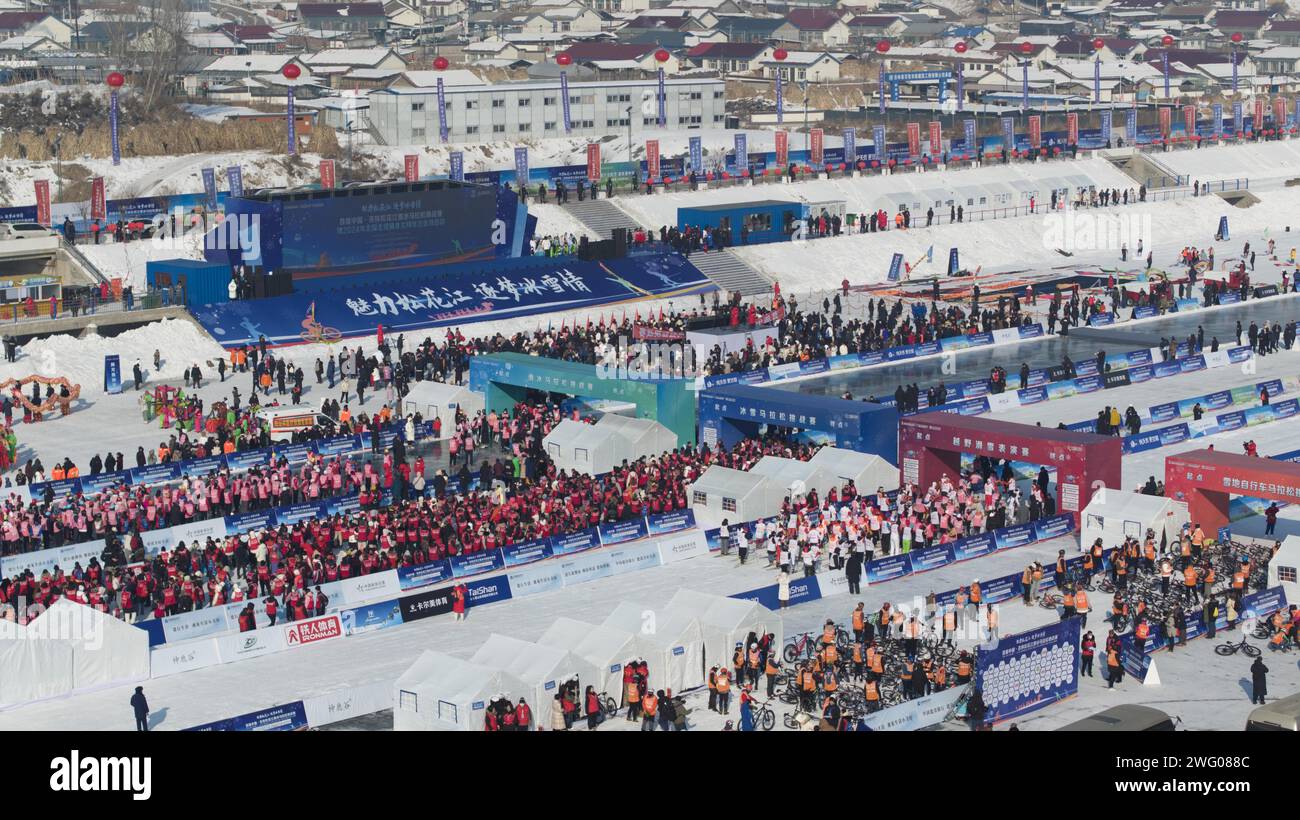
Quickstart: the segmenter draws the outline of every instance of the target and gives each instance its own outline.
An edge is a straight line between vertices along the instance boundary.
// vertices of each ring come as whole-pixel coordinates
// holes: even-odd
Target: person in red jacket
[[[526,731],[530,730],[532,720],[531,709],[523,697],[520,699],[515,711],[517,728],[518,731]]]
[[[277,618],[278,606],[276,599],[268,596],[265,600],[265,611],[270,621],[270,625],[274,626]]]
[[[465,617],[467,590],[466,586],[462,583],[457,585],[453,590],[453,611],[456,621],[463,621]]]

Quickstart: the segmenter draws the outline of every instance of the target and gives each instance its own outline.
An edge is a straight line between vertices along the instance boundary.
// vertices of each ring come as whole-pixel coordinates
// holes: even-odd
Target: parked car
[[[56,232],[37,223],[0,223],[0,240],[42,237],[56,235]]]

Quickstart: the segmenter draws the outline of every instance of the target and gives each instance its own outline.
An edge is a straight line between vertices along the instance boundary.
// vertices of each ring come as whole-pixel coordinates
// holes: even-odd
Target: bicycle
[[[597,697],[601,710],[605,717],[613,717],[617,712],[620,707],[619,701],[602,691]]]
[[[1052,593],[1048,592],[1043,594],[1040,604],[1043,608],[1050,609],[1055,609],[1063,603],[1063,597],[1056,593]]]
[[[1230,642],[1218,645],[1215,648],[1216,653],[1222,656],[1229,656],[1234,655],[1239,651],[1243,652],[1247,657],[1256,658],[1260,656],[1261,652],[1259,648],[1249,643],[1244,637],[1240,642]]]
[[[755,726],[760,728],[764,731],[770,731],[775,725],[775,713],[769,702],[761,701],[753,698],[753,702],[756,706],[753,716]]]

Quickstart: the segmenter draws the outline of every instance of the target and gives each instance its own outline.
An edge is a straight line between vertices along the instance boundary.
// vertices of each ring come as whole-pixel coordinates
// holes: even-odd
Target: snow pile
[[[571,234],[578,236],[585,235],[592,239],[600,239],[600,237],[563,207],[552,204],[540,204],[530,199],[528,206],[530,214],[536,216],[538,221],[534,235],[538,237]]]
[[[114,337],[105,337],[94,334],[80,338],[69,335],[57,335],[29,342],[23,346],[17,363],[0,362],[0,379],[19,378],[34,374],[53,377],[62,376],[82,386],[82,395],[103,395],[104,355],[115,354],[121,356],[123,384],[131,384],[133,364],[138,360],[149,373],[150,380],[181,380],[186,369],[198,362],[207,377],[212,369],[205,364],[225,355],[222,349],[194,324],[186,320],[167,319],[138,329],[126,331]],[[153,356],[155,349],[162,352],[161,371],[153,372]]]
[[[1300,141],[1286,140],[1239,145],[1223,145],[1195,150],[1185,150],[1153,155],[1156,161],[1173,172],[1202,182],[1248,178],[1252,189],[1300,177]]]

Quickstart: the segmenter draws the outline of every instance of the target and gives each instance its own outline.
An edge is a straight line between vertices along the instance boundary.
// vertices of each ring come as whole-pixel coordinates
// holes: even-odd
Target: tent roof
[[[601,429],[608,429],[633,442],[640,440],[647,435],[653,434],[658,427],[668,434],[672,433],[660,423],[652,419],[632,417],[611,413],[606,413],[597,421],[596,428]]]
[[[669,602],[669,609],[687,612],[695,616],[703,623],[731,630],[741,626],[752,614],[759,605],[751,601],[732,598],[680,588]]]
[[[763,476],[731,468],[714,465],[708,468],[691,486],[692,491],[701,491],[726,494],[731,497],[740,498],[745,496],[759,488],[765,480]]]
[[[603,626],[632,633],[652,643],[662,646],[667,646],[694,640],[702,640],[702,632],[698,620],[685,612],[674,611],[672,607],[664,609],[656,609],[631,601],[622,601],[603,622]],[[646,621],[646,612],[653,612],[655,616],[654,629],[650,631],[643,631]]]
[[[462,402],[465,397],[474,395],[468,388],[426,380],[412,383],[404,400],[444,405],[451,402]]]
[[[823,447],[810,459],[810,463],[824,466],[829,470],[837,475],[849,475],[862,472],[879,462],[889,463],[878,455],[865,453],[836,447]]]
[[[1109,490],[1094,496],[1083,513],[1109,517],[1122,517],[1132,520],[1146,521],[1155,516],[1163,514],[1176,500],[1165,497],[1147,495],[1133,492]]]
[[[592,449],[599,445],[612,439],[615,434],[611,429],[607,428],[598,429],[592,425],[570,419],[564,419],[547,434],[544,440],[547,444],[573,445],[582,446]]]
[[[506,694],[510,688],[521,692],[524,688],[520,682],[499,670],[467,661],[441,652],[426,650],[396,681],[395,688],[415,691],[427,687],[435,691],[440,699],[455,703],[473,700],[487,693],[497,693]]]
[[[574,670],[574,660],[569,652],[552,646],[545,646],[494,633],[472,657],[471,661],[505,670],[525,683],[533,686],[547,682]]]
[[[762,475],[780,484],[784,488],[788,488],[794,481],[802,481],[806,484],[811,482],[818,478],[824,471],[821,466],[807,461],[777,456],[764,456],[748,470],[751,474]]]
[[[553,623],[538,641],[539,644],[564,649],[597,665],[603,665],[615,659],[622,660],[629,654],[628,645],[635,640],[631,633],[611,627],[595,625],[562,616]]]

